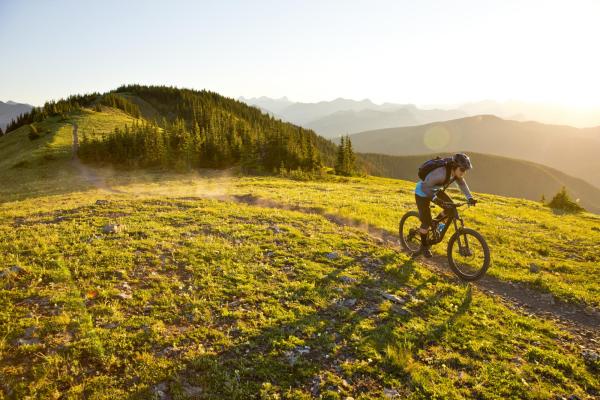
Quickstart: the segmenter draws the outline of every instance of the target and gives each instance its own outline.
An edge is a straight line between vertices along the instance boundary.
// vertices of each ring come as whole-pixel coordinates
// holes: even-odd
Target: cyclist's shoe
[[[412,258],[414,258],[420,255],[422,255],[427,258],[431,258],[432,257],[432,253],[429,247],[427,247],[421,246],[418,251],[412,254]]]

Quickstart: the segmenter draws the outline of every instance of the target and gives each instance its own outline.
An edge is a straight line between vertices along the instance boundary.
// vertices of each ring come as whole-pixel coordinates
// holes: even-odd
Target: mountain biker
[[[453,182],[456,182],[467,199],[470,205],[475,205],[477,201],[473,197],[464,178],[466,171],[473,168],[468,156],[463,153],[458,153],[449,158],[439,160],[442,165],[432,170],[426,175],[424,179],[420,179],[415,188],[415,198],[421,224],[419,231],[421,239],[421,245],[419,250],[415,255],[421,254],[428,258],[433,257],[427,241],[427,234],[432,222],[430,203],[432,202],[443,207],[442,203],[451,203],[452,201],[446,193],[439,190],[446,187]],[[445,217],[445,210],[441,210],[443,211],[435,218],[439,221]]]

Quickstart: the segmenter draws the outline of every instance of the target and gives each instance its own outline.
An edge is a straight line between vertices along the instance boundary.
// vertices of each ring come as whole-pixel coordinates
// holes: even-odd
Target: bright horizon
[[[316,102],[338,98],[369,99],[376,103],[412,103],[420,106],[453,105],[490,99],[498,102],[515,101],[550,104],[586,109],[600,107],[600,57],[595,41],[600,35],[600,2],[588,1],[562,2],[532,1],[525,4],[516,1],[488,2],[464,1],[453,3],[426,1],[420,3],[388,1],[267,2],[241,2],[213,3],[140,1],[128,3],[113,0],[84,4],[74,1],[22,2],[4,0],[0,4],[0,43],[3,50],[0,78],[0,99],[42,105],[45,101],[79,93],[102,92],[130,83],[169,85],[214,91],[229,97],[288,97],[291,101]]]

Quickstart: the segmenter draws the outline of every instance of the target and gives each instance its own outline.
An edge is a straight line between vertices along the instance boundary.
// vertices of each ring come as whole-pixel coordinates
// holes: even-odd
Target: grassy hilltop
[[[414,207],[411,182],[380,178],[336,178],[320,181],[303,181],[274,177],[240,176],[234,172],[173,173],[162,169],[130,170],[87,166],[72,160],[73,123],[81,134],[100,136],[137,119],[124,111],[102,105],[97,111],[87,108],[35,122],[42,137],[30,141],[28,125],[0,138],[0,371],[0,398],[296,398],[539,398],[566,397],[593,398],[600,395],[599,364],[581,350],[599,351],[592,341],[586,341],[559,322],[524,312],[502,299],[438,273],[409,258],[387,242],[374,239],[360,227],[367,224],[394,234],[401,214]],[[559,215],[535,202],[480,194],[481,204],[464,212],[466,224],[484,234],[493,252],[489,274],[501,281],[525,285],[558,301],[599,309],[600,218],[594,214]],[[233,200],[249,195],[291,208],[301,207],[355,221],[355,227],[339,226],[321,215],[243,204]],[[116,223],[115,232],[104,228]]]

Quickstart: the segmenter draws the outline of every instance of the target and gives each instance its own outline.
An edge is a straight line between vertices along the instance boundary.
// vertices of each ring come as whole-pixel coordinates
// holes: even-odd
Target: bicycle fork
[[[461,235],[459,233],[457,237],[457,241],[459,248],[459,254],[464,257],[472,256],[472,253],[469,247],[467,235]],[[464,225],[463,219],[459,217],[460,218],[455,218],[454,223],[456,231],[457,232],[461,232]],[[460,221],[460,229],[457,222],[457,221]],[[462,240],[461,237],[462,236]]]

